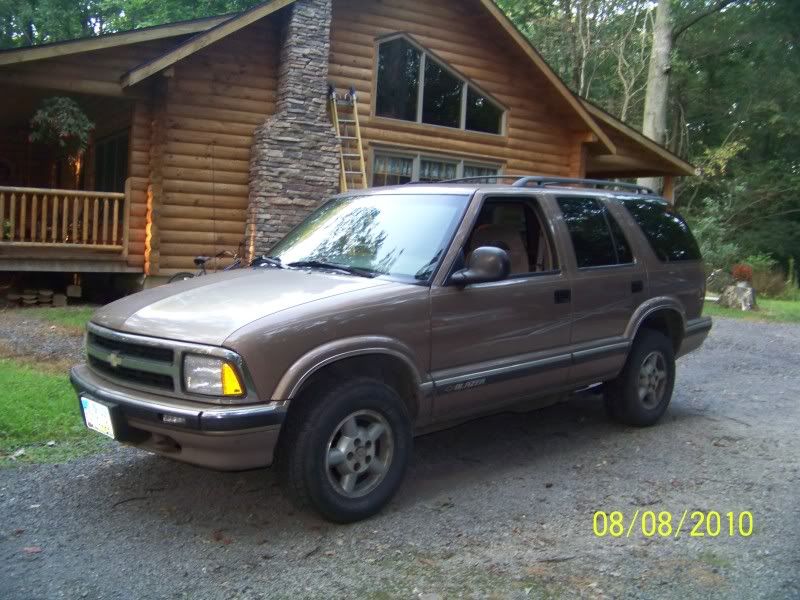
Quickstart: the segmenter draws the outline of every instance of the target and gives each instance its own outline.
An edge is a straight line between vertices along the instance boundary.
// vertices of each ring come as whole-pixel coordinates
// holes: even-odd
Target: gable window
[[[375,111],[378,116],[465,130],[496,134],[503,134],[505,112],[502,107],[430,54],[403,37],[396,37],[380,43],[378,53],[377,93]]]
[[[496,166],[474,163],[456,158],[428,156],[416,153],[394,153],[390,151],[376,151],[373,158],[372,169],[372,187],[404,184],[412,182],[424,182],[431,183],[465,177],[478,177],[500,175],[500,169]]]

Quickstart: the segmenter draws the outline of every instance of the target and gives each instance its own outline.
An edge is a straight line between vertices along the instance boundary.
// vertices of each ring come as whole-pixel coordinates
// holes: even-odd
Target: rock
[[[756,293],[754,289],[748,285],[741,285],[742,281],[739,284],[726,286],[723,290],[721,296],[717,302],[722,307],[739,309],[745,311],[753,310],[757,309],[756,298]]]

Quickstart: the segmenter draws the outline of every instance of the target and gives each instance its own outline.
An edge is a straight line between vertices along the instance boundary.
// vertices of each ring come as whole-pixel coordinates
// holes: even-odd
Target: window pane
[[[426,60],[422,119],[424,123],[452,127],[460,127],[462,82],[453,76],[429,57]]]
[[[631,249],[620,225],[610,213],[606,210],[606,215],[609,226],[610,226],[616,249],[618,262],[624,264],[633,262],[633,255]]]
[[[413,162],[411,158],[386,155],[376,154],[374,159],[373,172],[373,186],[379,186],[398,185],[407,183],[412,180]]]
[[[497,134],[501,134],[503,110],[499,107],[477,92],[471,87],[469,87],[467,97],[466,129],[470,130]]]
[[[433,182],[447,180],[456,178],[457,164],[438,161],[422,160],[420,166],[420,172],[419,181],[426,182]]]
[[[417,105],[419,85],[420,52],[406,41],[402,39],[396,39],[381,44],[379,48],[378,85],[376,104],[376,114],[380,116],[413,121],[417,121]]]
[[[605,216],[605,208],[596,200],[588,198],[559,198],[558,202],[571,236],[579,268],[612,265],[617,263],[616,254]]]
[[[499,175],[498,168],[476,166],[472,165],[464,165],[464,172],[463,176],[466,178],[475,177],[481,177]]]
[[[677,261],[700,260],[701,256],[697,243],[683,218],[667,206],[655,202],[643,200],[627,200],[623,203],[644,232],[659,260],[664,261]]]

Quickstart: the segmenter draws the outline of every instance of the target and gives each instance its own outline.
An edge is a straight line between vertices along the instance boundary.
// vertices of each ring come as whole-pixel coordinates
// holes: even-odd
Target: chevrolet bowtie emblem
[[[120,366],[122,362],[121,358],[117,352],[113,352],[108,356],[108,361],[112,367],[116,368]]]

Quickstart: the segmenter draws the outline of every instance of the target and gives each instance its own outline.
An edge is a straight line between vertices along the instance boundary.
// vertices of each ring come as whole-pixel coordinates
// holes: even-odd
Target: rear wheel
[[[191,279],[195,277],[194,273],[184,272],[180,272],[169,279],[168,283],[171,283]]]
[[[301,404],[289,415],[278,452],[278,466],[294,499],[304,506],[310,507],[329,520],[342,523],[357,521],[377,513],[389,501],[401,484],[409,461],[412,444],[411,424],[405,404],[394,389],[384,383],[370,379],[361,378],[326,389],[318,386],[298,400]]]
[[[641,330],[637,336],[625,366],[619,376],[614,380],[606,384],[606,407],[610,416],[614,419],[625,424],[643,427],[655,424],[664,413],[671,399],[675,377],[675,363],[673,347],[671,341],[661,333],[650,330]]]

